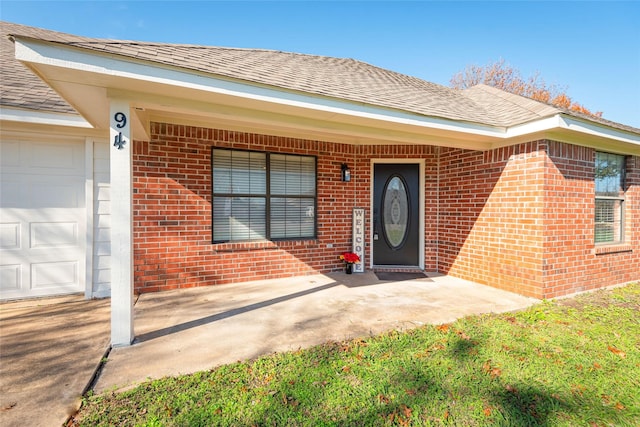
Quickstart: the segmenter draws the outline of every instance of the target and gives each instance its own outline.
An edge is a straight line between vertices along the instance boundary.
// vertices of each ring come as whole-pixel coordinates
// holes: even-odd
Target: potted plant
[[[353,264],[359,263],[360,262],[360,258],[358,254],[351,252],[345,252],[340,255],[340,259],[345,262],[345,270],[346,274],[352,274],[353,270]]]

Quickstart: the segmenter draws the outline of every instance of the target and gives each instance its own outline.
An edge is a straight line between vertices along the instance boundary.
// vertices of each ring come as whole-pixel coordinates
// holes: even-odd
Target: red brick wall
[[[537,297],[541,297],[543,253],[543,222],[542,218],[545,156],[538,141],[484,152],[455,149],[442,149],[440,160],[439,268],[442,272],[499,288]]]
[[[625,208],[626,240],[623,245],[604,247],[594,245],[594,200],[595,195],[594,172],[595,150],[554,141],[538,141],[485,152],[451,149],[442,149],[440,164],[439,269],[445,273],[537,298],[550,298],[640,279],[640,158],[630,157],[627,163],[627,183]]]
[[[356,146],[331,142],[279,137],[167,124],[151,123],[151,141],[136,141],[134,148],[134,220],[135,288],[138,293],[179,288],[300,275],[338,270],[342,267],[337,254],[350,249],[352,207],[363,207],[366,213],[366,237],[370,236],[371,170],[374,159],[419,159],[424,163],[425,271],[438,271],[527,295],[545,298],[638,279],[640,246],[640,157],[630,158],[628,164],[626,213],[627,241],[620,251],[613,252],[595,248],[593,241],[594,186],[593,181],[594,150],[553,142],[537,141],[484,152],[426,146]],[[211,244],[211,150],[212,146],[317,156],[318,239],[275,242]],[[352,182],[340,181],[340,166],[346,162],[352,170]],[[365,264],[369,269],[370,246],[367,241]]]
[[[610,246],[598,246],[594,245],[595,167],[595,150],[557,142],[548,142],[547,147],[548,156],[545,180],[546,201],[545,206],[545,241],[544,288],[543,297],[548,298],[589,290],[640,279],[640,235],[638,223],[640,219],[640,157],[628,157],[625,198],[625,244]]]
[[[340,144],[166,124],[152,123],[150,142],[136,142],[134,153],[134,267],[135,289],[137,293],[251,280],[309,274],[318,271],[327,271],[339,268],[338,253],[350,249],[351,210],[354,205],[355,182],[347,183],[340,182],[340,165],[353,159],[353,146]],[[262,151],[283,152],[318,156],[317,170],[318,182],[318,239],[277,242],[259,242],[211,244],[211,184],[210,151],[212,146]],[[329,242],[334,248],[326,247]]]
[[[425,211],[428,224],[435,223],[435,205],[430,202],[436,198],[436,160],[434,147],[358,146],[330,142],[306,140],[166,124],[152,123],[150,142],[136,141],[134,153],[134,220],[135,288],[138,293],[189,287],[326,272],[342,268],[338,254],[351,249],[351,217],[353,207],[365,207],[368,237],[371,175],[371,160],[389,158],[424,158],[427,169]],[[212,146],[229,148],[311,155],[317,156],[318,226],[318,239],[308,240],[211,244],[211,187],[210,150]],[[427,270],[436,270],[436,237],[433,229],[425,234],[425,256]],[[341,182],[341,163],[347,163],[352,169],[352,182]],[[367,243],[365,261],[368,265],[370,247]]]

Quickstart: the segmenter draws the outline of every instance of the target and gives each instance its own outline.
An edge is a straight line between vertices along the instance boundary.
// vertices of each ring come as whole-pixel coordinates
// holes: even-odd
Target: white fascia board
[[[93,129],[92,125],[79,115],[66,114],[62,113],[55,113],[20,109],[16,108],[0,107],[0,120],[10,121],[24,123],[48,125],[72,127],[76,128]]]
[[[553,116],[514,126],[508,128],[504,134],[504,139],[516,138],[518,137],[556,129],[560,126],[561,122],[558,115]]]
[[[189,89],[215,93],[265,102],[279,104],[340,115],[345,115],[441,130],[501,138],[504,133],[504,128],[424,116],[362,103],[339,100],[262,86],[188,72],[162,65],[151,64],[124,58],[111,54],[89,52],[85,50],[38,41],[20,39],[16,37],[16,59],[29,63],[49,65],[108,76],[139,80]]]
[[[598,137],[613,139],[631,144],[640,145],[640,135],[631,133],[590,122],[567,116],[560,116],[562,127],[573,131]]]
[[[603,125],[574,118],[560,113],[553,116],[515,126],[508,128],[504,135],[504,139],[509,139],[537,133],[561,130],[566,130],[582,134],[621,142],[629,144],[640,145],[640,135],[622,131]]]

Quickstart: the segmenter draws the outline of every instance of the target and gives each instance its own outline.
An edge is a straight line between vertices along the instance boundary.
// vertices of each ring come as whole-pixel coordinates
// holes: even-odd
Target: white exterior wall
[[[110,182],[109,145],[108,141],[94,141],[93,169],[94,173],[93,187],[94,193],[93,210],[93,274],[92,297],[110,297],[111,285],[111,216],[110,211],[111,193]]]

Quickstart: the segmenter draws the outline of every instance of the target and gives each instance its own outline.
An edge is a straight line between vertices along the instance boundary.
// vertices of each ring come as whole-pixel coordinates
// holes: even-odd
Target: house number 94
[[[121,129],[125,127],[127,122],[127,119],[125,114],[121,112],[118,112],[114,115],[114,119],[116,123],[116,128]],[[114,145],[118,150],[123,149],[126,142],[125,138],[123,136],[121,131],[114,137]]]

